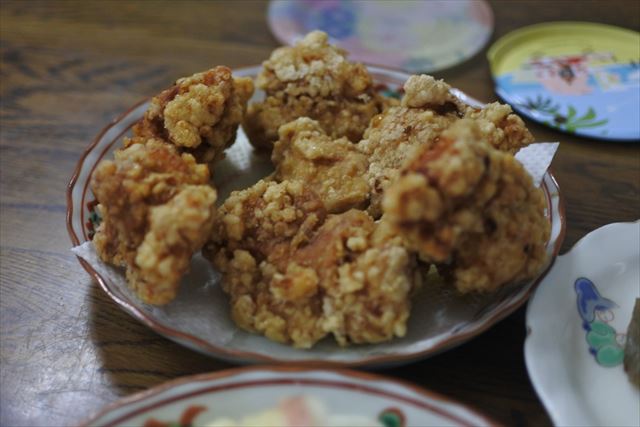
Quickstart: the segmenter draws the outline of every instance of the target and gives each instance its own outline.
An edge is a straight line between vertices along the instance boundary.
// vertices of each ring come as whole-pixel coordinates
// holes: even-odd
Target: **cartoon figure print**
[[[616,317],[612,310],[618,307],[616,303],[600,295],[599,291],[591,280],[583,277],[577,279],[574,285],[577,296],[577,306],[578,312],[583,321],[582,326],[586,332],[586,340],[589,346],[589,351],[594,357],[598,364],[605,367],[613,367],[621,364],[624,357],[624,342],[626,338],[626,334],[618,334],[614,328],[608,324]]]

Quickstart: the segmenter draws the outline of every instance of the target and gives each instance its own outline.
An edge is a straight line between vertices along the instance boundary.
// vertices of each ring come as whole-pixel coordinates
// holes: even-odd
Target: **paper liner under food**
[[[535,186],[539,186],[541,184],[543,177],[547,171],[556,152],[559,146],[559,142],[555,142],[551,143],[535,143],[520,149],[514,157],[522,164],[532,177]]]

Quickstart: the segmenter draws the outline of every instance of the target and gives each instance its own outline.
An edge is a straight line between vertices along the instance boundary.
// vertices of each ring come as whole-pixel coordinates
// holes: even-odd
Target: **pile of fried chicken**
[[[435,266],[445,282],[461,293],[492,292],[511,283],[533,278],[546,263],[546,245],[550,231],[543,194],[513,154],[520,148],[533,142],[533,137],[509,106],[495,103],[480,109],[468,106],[455,97],[447,84],[424,74],[408,78],[401,101],[381,96],[365,66],[347,61],[346,52],[329,44],[326,33],[312,32],[294,46],[275,49],[254,82],[266,97],[247,106],[255,88],[251,78],[233,77],[230,69],[222,66],[178,80],[175,85],[159,94],[112,160],[101,161],[92,176],[92,186],[103,219],[92,242],[103,261],[126,269],[127,282],[144,303],[165,305],[175,297],[181,277],[188,271],[192,255],[201,250],[222,275],[222,287],[229,297],[233,320],[242,328],[300,348],[308,348],[330,334],[341,344],[380,342],[405,335],[413,296],[423,283],[424,272]],[[216,193],[210,178],[241,124],[255,148],[270,155],[276,171],[247,189],[234,192],[216,208]]]

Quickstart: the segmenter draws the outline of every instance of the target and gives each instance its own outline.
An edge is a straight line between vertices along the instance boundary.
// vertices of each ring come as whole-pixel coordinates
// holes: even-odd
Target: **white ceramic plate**
[[[481,333],[522,305],[526,301],[539,279],[507,287],[492,295],[473,295],[458,297],[451,289],[437,288],[426,289],[414,298],[413,303],[420,310],[413,310],[405,337],[377,345],[356,345],[342,349],[331,339],[323,340],[311,350],[296,349],[238,329],[230,318],[227,301],[218,284],[219,279],[205,260],[196,256],[192,265],[191,273],[184,279],[177,297],[172,303],[162,307],[155,307],[143,304],[127,288],[121,272],[105,265],[96,258],[90,263],[80,260],[83,266],[115,302],[136,318],[157,332],[183,345],[201,352],[237,363],[242,362],[287,363],[348,366],[399,363],[429,356],[459,344]],[[120,139],[143,114],[147,107],[147,102],[142,102],[125,113],[102,131],[84,153],[68,186],[67,199],[67,226],[74,246],[89,241],[91,229],[91,203],[94,199],[89,188],[90,176],[97,163],[119,145]],[[224,200],[231,190],[247,187],[273,170],[269,158],[256,155],[240,129],[235,145],[228,150],[226,159],[216,167],[215,178],[220,200]],[[563,203],[557,183],[551,174],[547,172],[541,184],[547,199],[547,215],[552,224],[551,236],[547,246],[550,263],[557,254],[564,238],[565,222]],[[410,75],[377,67],[368,67],[374,79],[389,91],[396,92]],[[234,71],[236,75],[257,75],[258,67]],[[456,90],[456,95],[469,104],[479,106],[478,102]],[[256,93],[256,99],[264,94]]]
[[[84,425],[109,427],[142,426],[151,419],[173,426],[188,409],[198,407],[204,410],[194,418],[193,426],[204,426],[216,419],[224,417],[237,420],[249,414],[260,413],[279,404],[283,399],[300,396],[310,396],[322,402],[330,415],[355,415],[372,420],[380,420],[385,427],[434,426],[476,426],[497,425],[493,421],[461,404],[409,384],[381,376],[346,370],[309,370],[280,367],[260,367],[235,369],[179,379],[124,399],[105,409]]]
[[[622,358],[625,338],[635,300],[640,296],[640,221],[633,223],[616,223],[605,226],[590,233],[579,241],[570,252],[558,258],[553,268],[540,285],[529,303],[526,319],[529,334],[525,342],[525,356],[527,368],[535,389],[556,425],[586,425],[640,426],[640,392],[629,381],[623,369]]]

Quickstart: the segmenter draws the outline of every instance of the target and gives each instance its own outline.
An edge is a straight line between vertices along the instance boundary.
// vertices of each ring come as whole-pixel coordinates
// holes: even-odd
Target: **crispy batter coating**
[[[328,43],[328,36],[319,30],[308,34],[293,47],[283,47],[276,49],[268,60],[263,63],[263,69],[257,78],[256,85],[265,92],[265,100],[250,105],[243,126],[252,144],[258,148],[271,150],[273,144],[278,138],[278,127],[300,117],[308,117],[318,121],[324,130],[333,138],[345,137],[354,142],[359,141],[371,118],[382,111],[386,101],[375,92],[372,78],[362,64],[348,62],[344,51]]]
[[[333,334],[340,344],[377,342],[404,335],[410,306],[408,295],[414,283],[415,261],[398,242],[397,238],[382,232],[376,233],[377,225],[365,212],[352,210],[325,218],[324,206],[314,192],[298,181],[272,182],[262,181],[249,189],[234,193],[219,210],[220,219],[205,252],[217,269],[223,273],[223,288],[230,296],[233,319],[243,329],[264,334],[269,339],[307,349],[328,334]]]
[[[484,139],[497,149],[514,154],[521,148],[534,142],[533,135],[529,132],[521,118],[514,113],[509,105],[494,102],[481,109],[476,109],[471,107],[467,108],[464,117],[476,121]]]
[[[211,163],[221,158],[224,150],[234,142],[237,130],[245,112],[247,102],[253,92],[253,81],[249,78],[234,78],[229,67],[219,66],[210,70],[177,80],[176,84],[152,99],[151,104],[141,121],[133,127],[134,137],[125,141],[125,146],[145,141],[149,136],[171,142],[182,151],[192,153],[200,163]]]
[[[309,240],[313,230],[323,222],[326,216],[325,206],[315,193],[305,190],[302,182],[285,182],[279,183],[269,180],[262,180],[246,190],[232,192],[219,209],[219,214],[208,246],[222,246],[225,251],[230,253],[237,249],[246,249],[261,260],[270,255],[273,259],[288,257],[290,252]]]
[[[327,135],[318,122],[307,118],[301,118],[282,126],[279,131],[279,140],[275,143],[271,161],[277,166],[274,178],[278,181],[291,180],[304,182],[305,186],[315,192],[324,203],[329,213],[338,213],[354,208],[363,208],[369,196],[369,186],[365,177],[368,167],[368,161],[365,155],[357,151],[356,146],[345,138],[333,139]]]
[[[404,85],[405,92],[401,106],[392,107],[374,118],[365,132],[364,138],[358,145],[359,150],[368,156],[370,163],[367,178],[371,189],[370,204],[368,211],[375,219],[382,215],[381,203],[384,191],[391,182],[397,178],[399,169],[415,148],[421,145],[431,145],[439,136],[444,131],[462,115],[464,107],[450,94],[448,85],[429,76],[423,75],[410,77]]]
[[[543,191],[534,187],[530,176],[523,167],[511,154],[499,151],[483,140],[484,135],[477,123],[470,120],[461,120],[444,133],[436,144],[420,146],[402,171],[402,176],[387,188],[383,204],[385,214],[398,232],[405,236],[411,249],[416,250],[424,261],[439,263],[448,280],[461,292],[477,291],[491,292],[508,283],[533,277],[546,262],[545,246],[549,237],[550,225],[544,213],[545,205]]]
[[[116,152],[114,161],[107,160],[99,163],[92,177],[92,189],[98,201],[102,220],[93,239],[97,252],[104,261],[125,268],[129,285],[144,302],[152,304],[165,304],[174,298],[180,278],[188,270],[191,257],[204,243],[210,232],[214,217],[215,190],[208,186],[209,173],[207,165],[198,165],[191,154],[181,154],[172,146],[158,139],[149,139],[145,144],[140,143]]]
[[[320,279],[319,285],[323,303],[323,330],[332,334],[340,345],[352,343],[377,343],[405,335],[411,306],[409,297],[413,289],[419,285],[420,279],[414,259],[396,236],[388,234],[365,211],[351,210],[341,214],[331,216],[318,231],[310,243],[295,254],[293,261],[316,272]]]
[[[325,219],[326,213],[323,203],[313,192],[305,191],[302,182],[278,182],[262,180],[248,189],[232,193],[219,209],[218,219],[204,252],[223,276],[222,287],[230,296],[232,318],[243,329],[263,333],[270,339],[281,342],[312,343],[325,336],[318,321],[322,308],[320,302],[310,300],[304,289],[315,285],[314,278],[305,276],[305,271],[299,271],[299,281],[296,288],[298,293],[297,298],[282,299],[272,296],[269,283],[282,277],[281,271],[286,271],[289,257],[303,244],[310,240],[313,232]],[[298,271],[294,265],[291,271]]]
[[[364,139],[358,144],[359,150],[368,156],[370,164],[367,176],[371,191],[371,199],[368,211],[375,219],[382,214],[381,202],[385,188],[398,177],[398,171],[406,159],[410,157],[415,149],[423,145],[431,146],[439,139],[440,135],[454,123],[464,117],[477,121],[483,138],[496,147],[506,151],[514,152],[522,146],[529,144],[533,139],[520,118],[512,114],[510,107],[496,103],[479,110],[469,107],[454,96],[449,85],[428,75],[414,75],[409,78],[404,86],[405,93],[401,102],[401,106],[389,108],[372,120],[364,135]]]

